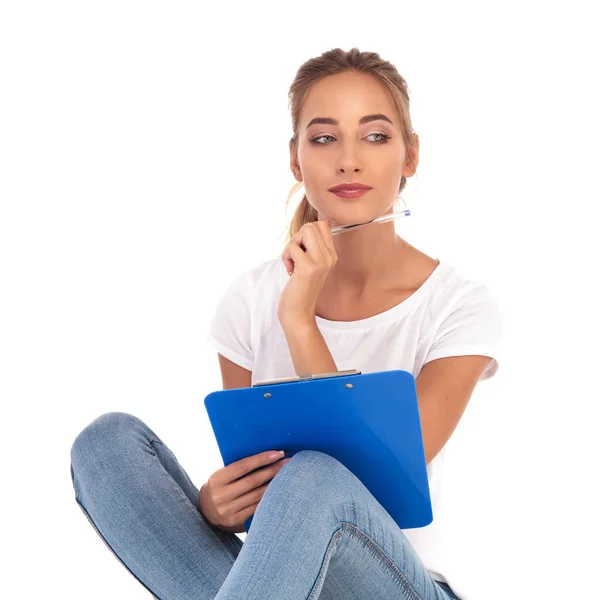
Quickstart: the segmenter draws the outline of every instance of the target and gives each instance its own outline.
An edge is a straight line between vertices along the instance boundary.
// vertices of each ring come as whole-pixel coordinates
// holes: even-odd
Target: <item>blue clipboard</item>
[[[433,518],[414,375],[406,370],[393,370],[364,374],[354,370],[325,374],[309,375],[256,382],[252,387],[215,391],[205,397],[204,403],[225,466],[240,459],[271,449],[281,449],[288,458],[303,449],[323,452],[338,460],[356,476],[402,529],[423,527],[431,523]],[[250,528],[252,515],[244,524],[247,533]]]

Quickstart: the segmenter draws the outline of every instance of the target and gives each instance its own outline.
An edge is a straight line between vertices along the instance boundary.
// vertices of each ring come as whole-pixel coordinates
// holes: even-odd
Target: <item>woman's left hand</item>
[[[316,303],[327,277],[337,262],[337,254],[334,244],[330,226],[327,221],[316,221],[304,225],[291,239],[282,256],[285,265],[288,273],[292,273],[280,296],[278,307],[278,318],[283,327],[314,323],[316,311]]]

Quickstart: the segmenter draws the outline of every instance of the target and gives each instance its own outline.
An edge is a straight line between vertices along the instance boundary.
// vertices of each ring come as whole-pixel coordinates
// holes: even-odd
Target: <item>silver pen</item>
[[[410,216],[410,210],[406,209],[406,210],[385,215],[364,223],[349,225],[338,226],[331,229],[332,236],[334,235],[359,228],[364,227],[368,225],[387,222],[398,219],[403,217]]]

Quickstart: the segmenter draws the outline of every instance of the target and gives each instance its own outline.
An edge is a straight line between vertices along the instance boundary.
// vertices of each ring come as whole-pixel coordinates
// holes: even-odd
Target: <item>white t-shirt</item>
[[[417,291],[397,305],[375,316],[351,322],[331,321],[316,316],[316,321],[339,370],[356,369],[363,373],[400,369],[411,372],[415,378],[426,363],[443,357],[467,355],[483,355],[493,358],[479,381],[492,377],[498,370],[503,324],[501,311],[485,284],[470,280],[449,264],[441,262]],[[252,385],[257,381],[296,375],[285,336],[277,316],[277,308],[280,295],[289,278],[281,257],[263,263],[243,273],[234,280],[221,299],[211,323],[207,340],[216,351],[233,362],[252,372]],[[440,503],[444,456],[443,448],[427,466],[434,521],[426,527],[402,530],[426,567],[436,580],[446,581],[460,598],[466,598],[445,566],[448,550],[443,551],[443,511]]]

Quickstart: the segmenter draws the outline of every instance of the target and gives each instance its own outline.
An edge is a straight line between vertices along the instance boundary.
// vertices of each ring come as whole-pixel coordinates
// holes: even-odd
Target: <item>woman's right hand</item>
[[[200,489],[199,500],[201,512],[210,524],[224,530],[236,533],[241,533],[245,531],[243,524],[253,515],[269,483],[279,471],[290,459],[281,460],[283,453],[273,458],[268,457],[275,451],[265,451],[234,462],[214,472]]]

